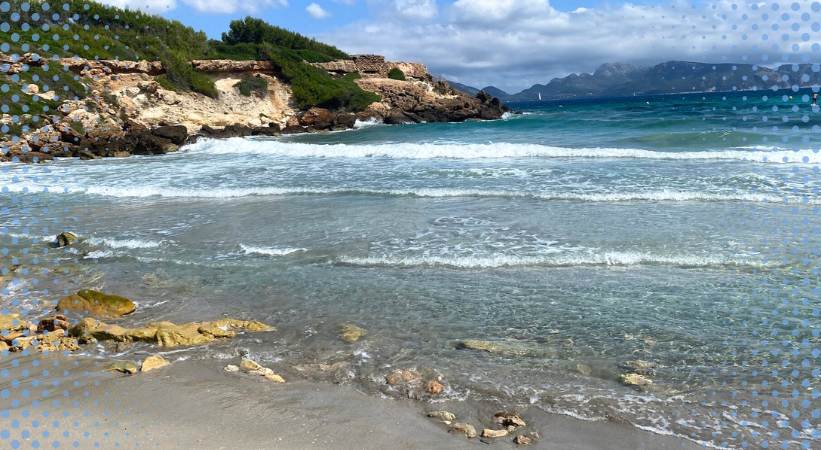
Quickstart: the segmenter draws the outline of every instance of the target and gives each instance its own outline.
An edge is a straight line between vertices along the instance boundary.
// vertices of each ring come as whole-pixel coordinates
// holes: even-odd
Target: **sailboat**
[[[540,92],[539,91],[538,96],[539,101],[542,101],[542,96]]]

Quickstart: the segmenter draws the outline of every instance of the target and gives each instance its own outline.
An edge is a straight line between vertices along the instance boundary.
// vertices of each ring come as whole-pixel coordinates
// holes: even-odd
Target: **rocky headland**
[[[293,100],[292,88],[277,72],[276,66],[268,61],[214,60],[192,60],[192,69],[213,79],[216,95],[209,96],[191,91],[166,90],[158,78],[166,72],[161,61],[92,60],[77,58],[48,60],[31,53],[19,56],[0,55],[0,64],[9,76],[32,68],[57,65],[79,77],[88,94],[85,98],[62,101],[56,111],[39,117],[38,126],[25,127],[17,138],[0,142],[0,160],[28,162],[44,161],[57,157],[79,157],[85,159],[163,154],[175,151],[200,137],[219,138],[246,136],[264,136],[350,129],[359,121],[372,121],[393,124],[499,119],[508,110],[499,100],[482,93],[472,96],[453,89],[445,81],[435,81],[423,64],[390,62],[379,56],[358,56],[336,61],[313,64],[333,77],[356,76],[356,82],[363,90],[377,94],[380,98],[361,111],[315,107],[300,109]],[[55,91],[41,92],[36,84],[29,84],[22,91],[33,100],[59,98]],[[3,114],[0,124],[10,126],[18,122],[29,123],[31,118]],[[398,69],[400,77],[392,76]]]

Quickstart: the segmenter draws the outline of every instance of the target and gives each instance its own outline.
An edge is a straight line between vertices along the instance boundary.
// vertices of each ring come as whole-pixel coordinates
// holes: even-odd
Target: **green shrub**
[[[306,63],[294,52],[286,49],[278,48],[268,44],[262,44],[262,51],[266,58],[271,61],[278,76],[289,82],[291,86],[294,99],[298,107],[305,108],[316,106],[332,109],[343,109],[351,111],[360,111],[381,98],[378,95],[362,90],[355,82],[359,75],[351,75],[336,79],[332,77],[325,71]]]
[[[395,80],[406,81],[406,77],[404,73],[401,69],[395,67],[390,70],[388,74],[388,78]]]
[[[235,20],[230,23],[228,32],[222,34],[222,42],[229,44],[240,44],[244,43],[267,44],[286,49],[297,51],[298,56],[309,62],[324,62],[335,59],[349,58],[348,55],[335,47],[321,43],[315,40],[279,27],[273,26],[261,20],[246,16],[245,20]]]
[[[256,94],[260,96],[265,96],[268,89],[268,82],[265,78],[250,76],[244,76],[235,86],[243,96],[251,96],[252,94]]]
[[[214,84],[213,79],[206,75],[196,71],[192,66],[189,60],[178,54],[174,53],[170,53],[161,59],[163,66],[165,70],[165,74],[157,77],[158,83],[166,89],[177,91],[193,91],[214,98],[218,98],[218,92]]]

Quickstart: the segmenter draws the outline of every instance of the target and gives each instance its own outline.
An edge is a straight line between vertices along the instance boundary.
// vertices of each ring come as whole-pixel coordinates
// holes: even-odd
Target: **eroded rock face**
[[[70,334],[82,340],[92,338],[100,341],[133,342],[138,341],[156,344],[162,347],[173,347],[202,345],[218,339],[235,337],[238,332],[245,331],[253,332],[274,331],[274,328],[260,322],[234,319],[224,319],[208,322],[196,322],[177,324],[170,322],[158,322],[150,323],[142,327],[130,328],[107,324],[92,318],[86,318],[70,329]]]
[[[100,317],[120,317],[134,312],[136,308],[134,302],[127,298],[116,295],[108,294],[93,290],[86,289],[77,292],[77,293],[60,299],[57,306],[57,311],[69,311],[81,313],[85,313]]]
[[[317,63],[313,65],[334,74],[339,75],[344,75],[354,73],[359,73],[362,77],[371,78],[387,78],[390,71],[395,68],[401,69],[407,78],[423,81],[429,81],[431,77],[428,72],[427,68],[422,64],[405,62],[394,62],[386,61],[383,56],[375,55],[358,55],[350,59],[338,60],[325,63]]]

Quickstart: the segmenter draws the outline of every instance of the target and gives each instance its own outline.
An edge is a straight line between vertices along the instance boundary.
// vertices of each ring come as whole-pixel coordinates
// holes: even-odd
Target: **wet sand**
[[[430,405],[408,400],[385,399],[362,393],[349,386],[290,380],[285,384],[274,384],[260,377],[225,372],[222,367],[236,361],[176,361],[169,367],[129,376],[102,372],[108,361],[68,357],[40,355],[22,357],[6,355],[0,362],[0,368],[10,371],[0,381],[0,388],[12,391],[10,397],[0,399],[0,409],[9,409],[14,398],[24,400],[3,419],[12,435],[4,441],[18,440],[23,448],[30,448],[34,439],[43,448],[51,448],[53,441],[59,441],[59,448],[266,449],[418,449],[515,448],[511,436],[490,442],[449,434],[445,426],[425,417],[425,410],[449,409],[481,431],[482,425],[488,425],[496,406],[467,402],[445,402]],[[643,432],[624,424],[581,421],[528,408],[520,411],[528,423],[527,431],[538,431],[542,440],[527,448],[576,450],[599,449],[693,449],[702,447],[689,441]],[[26,388],[31,390],[28,398],[16,395]],[[20,385],[13,385],[12,379],[22,380]],[[36,387],[31,384],[36,378],[41,382]],[[23,376],[23,370],[29,370],[29,377]],[[41,391],[51,387],[45,397]]]

